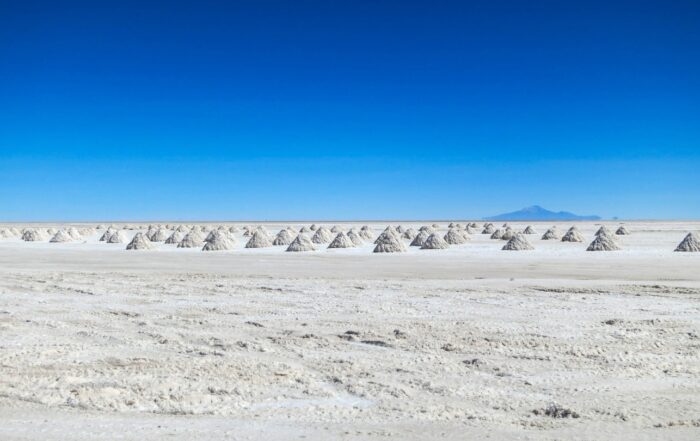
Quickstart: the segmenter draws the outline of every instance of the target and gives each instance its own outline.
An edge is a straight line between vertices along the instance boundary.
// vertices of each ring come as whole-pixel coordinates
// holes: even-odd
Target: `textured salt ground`
[[[224,274],[117,272],[11,272],[3,272],[0,282],[0,414],[2,439],[42,439],[43,433],[73,432],[76,439],[97,439],[115,431],[132,440],[142,436],[185,439],[193,434],[221,440],[226,432],[286,439],[285,435],[366,439],[425,439],[425,435],[444,432],[446,438],[460,439],[462,433],[530,436],[537,439],[581,433],[636,439],[641,436],[691,440],[700,430],[697,410],[700,406],[700,284],[696,281],[670,283],[540,280],[305,279],[231,276]],[[579,418],[553,418],[532,413],[554,402],[578,414]],[[28,429],[21,421],[41,421],[48,432]]]

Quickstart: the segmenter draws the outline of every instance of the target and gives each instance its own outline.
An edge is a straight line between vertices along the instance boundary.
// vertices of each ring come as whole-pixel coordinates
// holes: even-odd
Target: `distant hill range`
[[[484,220],[497,221],[568,221],[593,221],[602,219],[598,216],[594,215],[589,215],[583,216],[564,211],[556,212],[550,211],[539,206],[535,205],[536,206],[527,207],[517,211],[498,215],[484,218]]]

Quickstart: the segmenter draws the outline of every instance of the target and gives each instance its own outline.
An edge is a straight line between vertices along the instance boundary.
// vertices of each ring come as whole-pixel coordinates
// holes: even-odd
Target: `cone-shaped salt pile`
[[[439,233],[433,233],[426,239],[424,243],[421,247],[421,249],[445,249],[449,247],[449,244],[441,237],[440,237]]]
[[[383,232],[380,235],[374,242],[374,244],[378,244],[382,235],[386,234],[390,234],[391,235],[399,241],[401,241],[401,237],[394,227],[390,226],[387,226]]]
[[[692,233],[688,233],[681,243],[679,244],[675,250],[677,252],[700,252],[700,238],[697,234],[690,232]]]
[[[627,230],[625,226],[621,226],[616,230],[615,234],[618,235],[628,235],[630,234],[629,230]]]
[[[523,234],[536,234],[536,232],[534,228],[532,226],[528,225],[523,231]]]
[[[188,230],[188,228],[184,225],[179,225],[176,229],[177,232],[183,233],[183,238],[185,233],[186,234]]]
[[[558,232],[555,227],[551,227],[553,228],[548,229],[543,235],[541,239],[544,240],[559,240],[560,236]]]
[[[185,234],[184,232],[179,230],[180,229],[176,229],[165,241],[165,244],[177,244],[182,241],[183,237],[184,238]]]
[[[324,244],[330,242],[333,238],[332,233],[326,227],[320,226],[322,227],[317,228],[315,233],[311,240],[316,244]]]
[[[354,228],[349,230],[347,234],[348,238],[352,241],[355,246],[361,246],[363,243],[363,239],[357,231]]]
[[[448,229],[451,229],[456,228],[456,224],[452,222],[450,222],[448,226]]]
[[[83,238],[82,237],[79,231],[74,227],[70,227],[67,231],[71,238],[75,240],[79,240]]]
[[[51,236],[55,235],[56,234],[58,230],[57,230],[54,228],[51,227],[46,230],[48,235]],[[70,233],[69,234],[70,236]]]
[[[595,234],[595,236],[603,235],[603,234],[607,235],[612,236],[612,231],[605,226],[601,226],[597,231]]]
[[[229,233],[234,234],[239,232],[239,230],[236,226],[232,226],[228,228]]]
[[[463,244],[468,240],[466,235],[461,231],[454,228],[450,228],[444,237],[444,241],[448,244]]]
[[[72,241],[74,239],[64,230],[59,230],[50,240],[49,242],[54,243],[59,243]]]
[[[432,228],[437,230],[438,229],[441,227],[437,224],[432,224]]]
[[[304,226],[302,226],[302,227],[299,231],[299,233],[310,233],[311,231],[308,227]]]
[[[365,240],[372,240],[373,238],[373,234],[369,226],[366,225],[362,227],[361,228],[358,234]]]
[[[296,252],[315,251],[315,248],[313,244],[306,234],[300,232],[297,236],[288,247],[285,251],[292,252]]]
[[[401,234],[400,235],[404,233],[405,229],[401,225],[397,225],[395,229],[397,233]]]
[[[500,229],[496,229],[490,237],[490,239],[501,239],[504,233],[504,231]]]
[[[373,251],[375,253],[382,253],[405,252],[407,249],[403,242],[398,237],[398,233],[385,231],[378,238],[376,246]]]
[[[587,249],[587,251],[614,251],[620,249],[612,236],[607,234],[600,234],[592,242]]]
[[[402,237],[405,239],[412,240],[416,237],[417,233],[413,228],[408,228],[403,232]]]
[[[515,236],[515,232],[509,227],[508,227],[501,236],[501,240],[509,241],[511,239]]]
[[[310,230],[315,231],[316,231],[318,227],[317,228],[316,224],[312,224],[310,227]]]
[[[333,233],[339,233],[343,230],[337,225],[334,225],[331,229],[330,231]]]
[[[47,239],[44,232],[42,230],[34,229],[27,229],[22,235],[22,240],[27,241],[43,241]]]
[[[435,233],[435,229],[430,226],[422,226],[419,228],[419,232],[423,231],[426,232],[428,236],[431,234]]]
[[[534,248],[529,242],[526,238],[526,236],[522,234],[518,233],[513,236],[504,246],[502,250],[520,251],[521,250],[533,250]]]
[[[271,247],[272,243],[267,235],[266,235],[264,230],[256,230],[253,234],[248,242],[246,243],[245,248],[260,248]]]
[[[218,251],[229,250],[233,248],[235,244],[228,236],[227,234],[220,230],[213,230],[214,234],[210,240],[206,241],[201,251]]]
[[[410,244],[410,246],[415,246],[422,247],[427,239],[430,235],[425,231],[419,231]]]
[[[100,238],[99,241],[107,241],[112,234],[114,233],[114,231],[111,227],[107,229]]]
[[[276,246],[288,246],[293,241],[293,237],[291,232],[287,229],[281,229],[275,238],[272,244]]]
[[[493,234],[495,231],[495,229],[493,225],[489,225],[487,224],[482,231],[482,234]]]
[[[162,242],[164,241],[169,237],[168,230],[167,230],[163,228],[159,228],[153,232],[149,238],[152,242]]]
[[[146,236],[145,234],[138,232],[131,241],[126,248],[128,250],[148,250],[154,247],[150,240]]]
[[[339,232],[333,240],[329,245],[328,248],[332,249],[335,248],[351,248],[355,246],[351,239],[343,232]]]
[[[566,234],[562,237],[561,241],[564,242],[582,242],[584,238],[583,238],[582,234],[578,231],[578,229],[573,228],[568,230]]]
[[[193,229],[193,230],[186,234],[181,241],[177,245],[178,248],[197,248],[201,247],[204,241],[197,230]]]
[[[125,233],[122,231],[115,231],[108,239],[106,242],[109,243],[121,243],[119,244],[126,242],[127,239]]]

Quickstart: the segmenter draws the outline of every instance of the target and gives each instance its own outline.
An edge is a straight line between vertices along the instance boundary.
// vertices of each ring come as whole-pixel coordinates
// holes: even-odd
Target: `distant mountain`
[[[497,221],[505,221],[509,220],[514,221],[572,221],[576,220],[581,221],[592,221],[601,219],[599,216],[593,215],[582,216],[563,211],[555,212],[547,210],[539,206],[535,205],[536,206],[527,207],[517,211],[484,218],[484,220]]]

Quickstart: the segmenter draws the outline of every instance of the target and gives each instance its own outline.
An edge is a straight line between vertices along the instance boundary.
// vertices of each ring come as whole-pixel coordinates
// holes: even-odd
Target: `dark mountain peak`
[[[513,221],[524,220],[537,221],[566,221],[570,220],[587,221],[600,220],[600,217],[595,215],[585,215],[583,216],[564,211],[554,212],[546,209],[538,205],[533,205],[514,212],[507,213],[484,218],[485,220],[500,221],[512,220]]]

